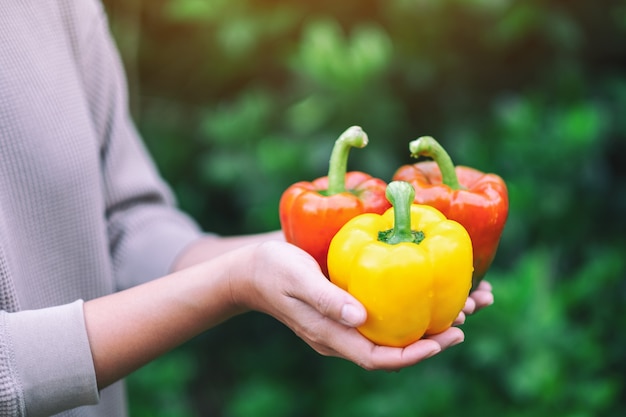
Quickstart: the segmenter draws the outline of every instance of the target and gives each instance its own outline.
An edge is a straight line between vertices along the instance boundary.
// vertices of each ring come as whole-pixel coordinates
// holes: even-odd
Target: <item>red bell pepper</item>
[[[407,181],[413,185],[416,191],[414,202],[433,206],[442,212],[447,218],[457,221],[466,228],[472,241],[473,251],[473,267],[472,288],[476,288],[489,269],[495,256],[508,214],[508,194],[506,184],[500,176],[492,173],[484,173],[476,169],[464,166],[454,166],[450,157],[442,146],[433,137],[425,136],[412,141],[409,145],[411,156],[415,158],[422,156],[431,158],[435,161],[425,161],[400,167],[393,176],[393,180]]]
[[[337,139],[331,153],[328,175],[309,182],[305,181],[297,182],[286,189],[282,195],[279,204],[279,212],[281,227],[287,241],[303,249],[315,258],[324,274],[328,277],[327,254],[331,239],[346,222],[357,215],[364,213],[372,213],[381,214],[391,206],[386,197],[386,182],[360,171],[347,172],[348,151],[353,147],[362,148],[369,142],[366,134],[359,126],[352,126]]]

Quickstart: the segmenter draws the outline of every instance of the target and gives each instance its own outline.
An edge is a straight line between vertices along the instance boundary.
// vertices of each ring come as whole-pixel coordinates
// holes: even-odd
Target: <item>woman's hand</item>
[[[462,311],[457,318],[454,325],[464,324],[467,315],[471,315],[488,306],[493,304],[494,300],[491,283],[483,280],[475,290],[471,292]]]
[[[210,260],[202,261],[201,250],[195,251],[198,261],[165,277],[122,291],[84,302],[85,319],[99,387],[103,388],[180,344],[236,315],[252,310],[267,313],[286,325],[320,354],[339,357],[354,362],[365,369],[397,370],[417,363],[451,346],[463,341],[464,335],[461,329],[453,327],[441,333],[418,341],[404,348],[383,347],[375,345],[354,329],[366,320],[366,309],[353,297],[332,283],[323,275],[314,259],[305,252],[292,245],[279,240],[260,242],[255,237],[249,245],[220,254],[209,251],[203,254]],[[459,315],[460,319],[492,302],[491,287],[485,282],[468,299],[465,311]],[[276,240],[276,235],[267,235]]]
[[[366,320],[366,309],[352,296],[333,284],[323,275],[314,259],[295,246],[282,242],[266,242],[256,247],[246,270],[239,277],[233,276],[232,293],[233,300],[243,308],[267,313],[283,323],[320,354],[347,359],[368,370],[397,370],[417,363],[463,341],[465,336],[460,328],[453,327],[439,334],[424,338],[404,348],[376,346],[355,329]],[[468,298],[465,310],[460,315],[464,321],[466,314],[470,314],[492,303],[491,288],[485,283]]]

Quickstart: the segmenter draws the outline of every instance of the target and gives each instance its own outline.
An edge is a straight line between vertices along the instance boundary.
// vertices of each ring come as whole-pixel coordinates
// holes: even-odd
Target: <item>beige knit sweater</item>
[[[127,112],[125,82],[119,59],[110,35],[102,7],[96,0],[0,0],[0,416],[42,416],[62,412],[64,416],[102,416],[113,417],[126,415],[123,388],[120,382],[98,393],[84,322],[82,302],[166,274],[173,260],[181,249],[201,234],[195,223],[175,209],[171,192],[163,182],[143,148]]]

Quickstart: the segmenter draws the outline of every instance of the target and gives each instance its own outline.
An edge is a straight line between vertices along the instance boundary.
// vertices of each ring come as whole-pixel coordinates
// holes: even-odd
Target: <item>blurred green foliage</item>
[[[251,233],[279,228],[277,208],[281,192],[291,183],[325,176],[332,142],[350,125],[361,125],[371,138],[367,148],[351,152],[349,168],[363,170],[387,180],[400,165],[409,163],[408,142],[422,135],[433,135],[447,148],[455,162],[502,175],[510,191],[510,215],[494,265],[486,278],[494,285],[496,303],[465,323],[466,342],[410,369],[396,373],[368,372],[342,360],[321,357],[273,319],[254,313],[233,319],[137,372],[128,379],[133,416],[324,417],[481,416],[578,417],[621,416],[626,414],[626,280],[626,63],[626,2],[617,0],[598,3],[581,0],[384,0],[295,2],[275,0],[106,0],[113,30],[127,68],[133,115],[164,176],[172,184],[181,204],[206,229],[224,234]]]

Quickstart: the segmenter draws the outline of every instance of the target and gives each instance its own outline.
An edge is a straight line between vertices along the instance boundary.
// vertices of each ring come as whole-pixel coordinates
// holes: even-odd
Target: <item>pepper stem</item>
[[[368,135],[358,126],[352,126],[342,133],[335,143],[330,158],[328,176],[328,184],[327,195],[334,195],[346,191],[345,180],[347,169],[347,165],[349,152],[351,147],[362,148],[368,144]]]
[[[415,191],[412,185],[404,181],[392,181],[387,185],[386,192],[386,197],[393,206],[394,214],[394,225],[393,229],[379,232],[378,240],[392,245],[404,242],[407,242],[419,244],[424,238],[423,232],[419,231],[413,231],[411,227],[411,207],[415,195]]]
[[[409,143],[409,148],[412,157],[416,158],[420,156],[425,156],[433,159],[437,164],[442,176],[442,182],[454,190],[462,189],[455,170],[455,167],[449,155],[445,150],[433,137],[427,136],[423,136]]]

